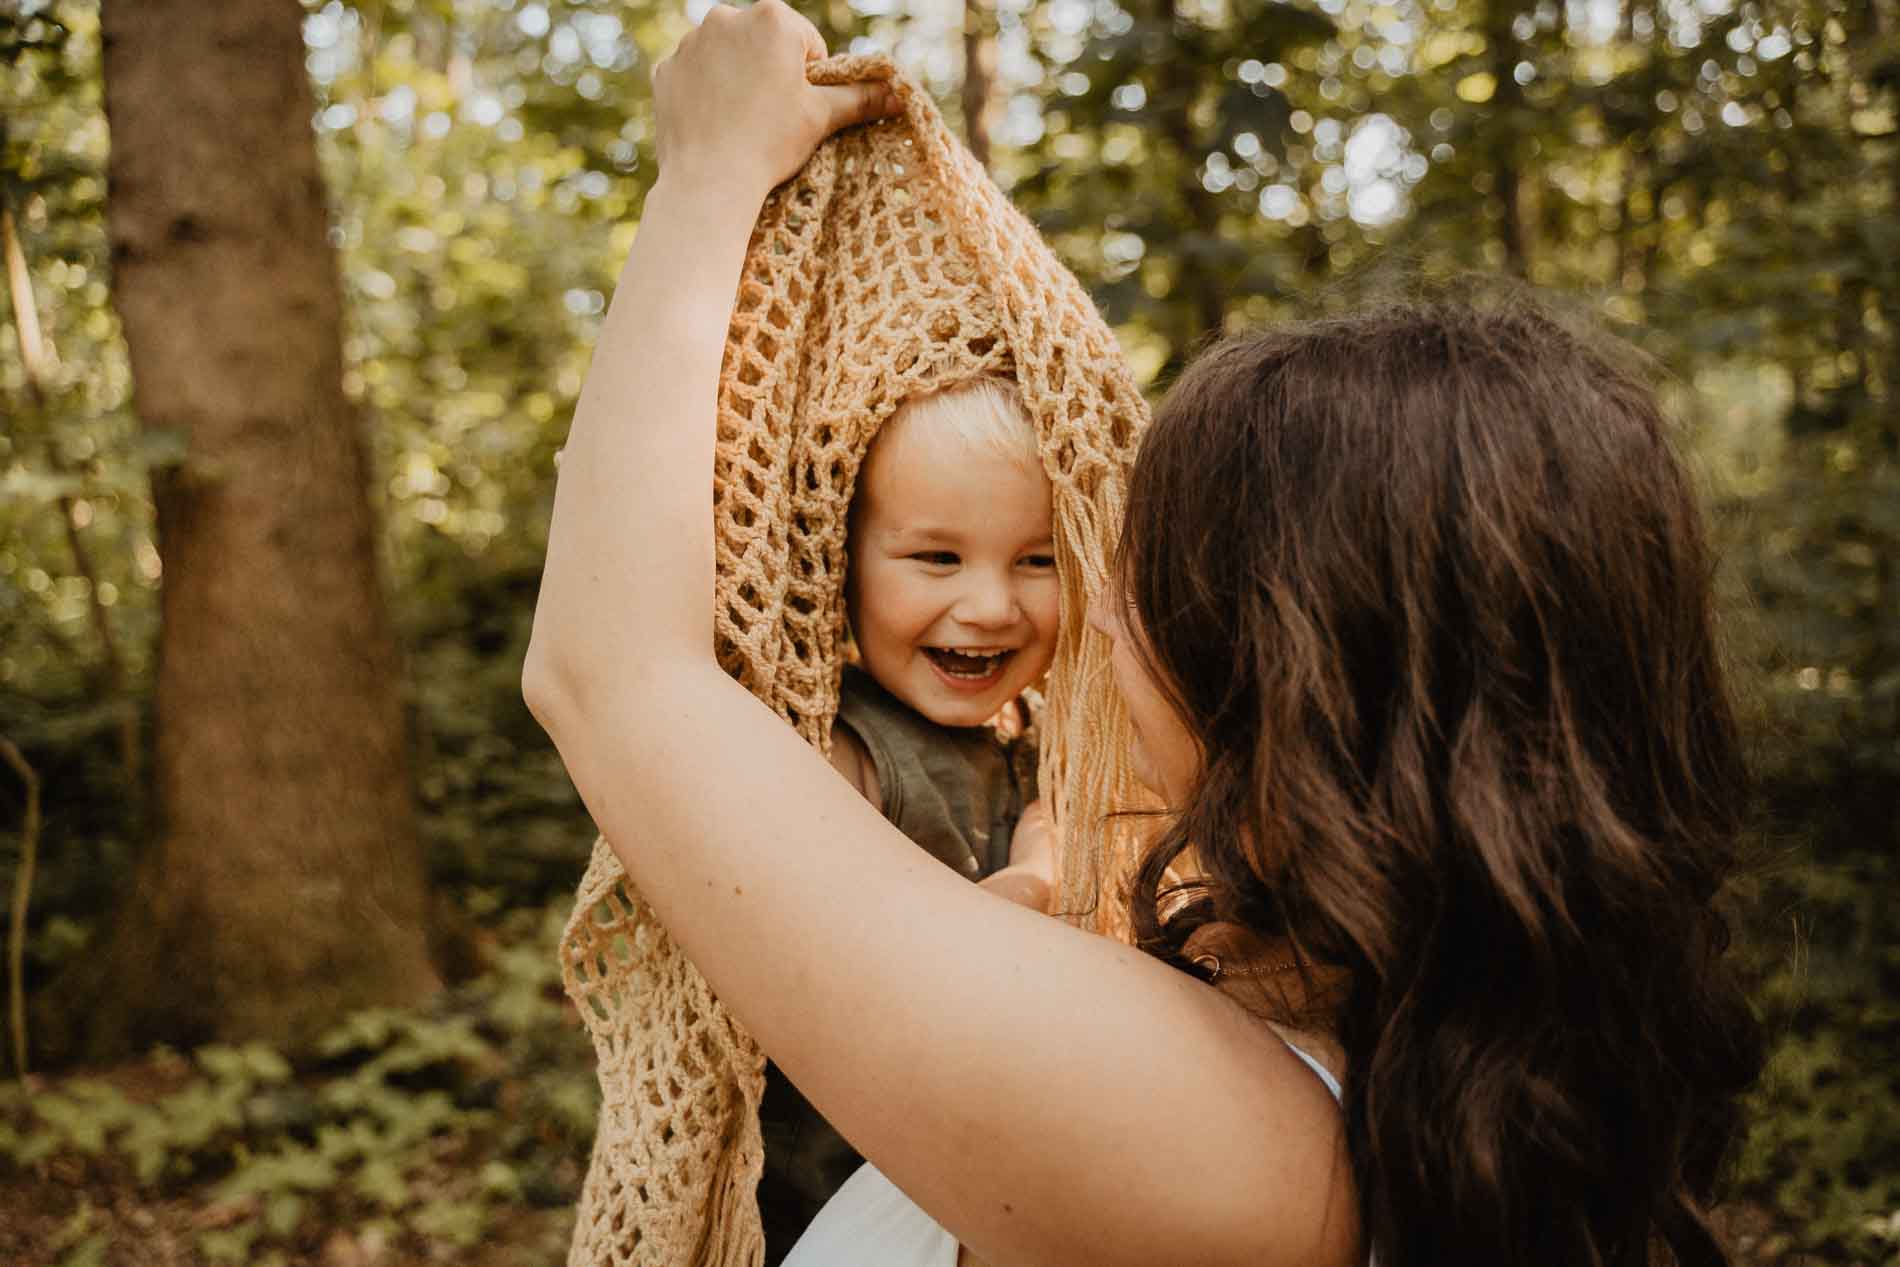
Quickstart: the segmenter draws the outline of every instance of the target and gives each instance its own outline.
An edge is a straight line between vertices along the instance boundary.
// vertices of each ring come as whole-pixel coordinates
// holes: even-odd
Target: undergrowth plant
[[[34,1090],[13,1084],[0,1088],[0,1185],[23,1179],[54,1165],[155,1201],[184,1199],[199,1207],[194,1249],[206,1263],[283,1263],[332,1228],[347,1227],[363,1242],[426,1247],[434,1254],[479,1243],[498,1213],[513,1206],[570,1206],[592,1136],[597,1102],[590,1047],[561,995],[554,945],[566,911],[558,906],[514,913],[501,922],[503,938],[487,974],[417,1011],[371,1010],[351,1016],[323,1038],[314,1057],[296,1064],[264,1045],[202,1047],[189,1055],[158,1051],[147,1068],[166,1089],[154,1095],[130,1094],[104,1077],[75,1077]],[[50,1246],[62,1267],[101,1263],[114,1231],[83,1197]]]

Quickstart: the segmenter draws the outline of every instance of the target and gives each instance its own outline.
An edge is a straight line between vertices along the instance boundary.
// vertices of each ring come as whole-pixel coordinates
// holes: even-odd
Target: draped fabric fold
[[[718,386],[715,469],[716,651],[721,664],[814,745],[827,749],[848,642],[843,601],[848,511],[859,468],[875,432],[902,401],[987,375],[1014,380],[1038,434],[1042,464],[1052,484],[1062,625],[1040,715],[1040,783],[1061,835],[1058,913],[1085,928],[1125,938],[1124,887],[1136,860],[1138,821],[1108,814],[1144,803],[1126,762],[1127,720],[1108,675],[1106,641],[1086,629],[1086,605],[1106,581],[1133,454],[1149,413],[1113,338],[1084,290],[946,126],[928,95],[881,57],[840,57],[812,65],[813,82],[889,81],[904,106],[898,117],[836,135],[765,202],[748,249]],[[604,1099],[568,1262],[573,1267],[740,1267],[762,1261],[763,1241],[755,1194],[763,1159],[758,1115],[765,1058],[647,907],[604,840],[597,842],[560,948],[564,981],[594,1039]]]

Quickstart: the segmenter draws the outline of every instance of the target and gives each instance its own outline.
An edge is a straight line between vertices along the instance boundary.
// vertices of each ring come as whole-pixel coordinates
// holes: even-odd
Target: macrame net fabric
[[[1086,603],[1106,582],[1129,469],[1148,412],[1112,337],[1084,290],[944,124],[929,97],[881,57],[846,57],[813,64],[813,82],[889,81],[903,105],[898,117],[837,135],[765,203],[748,249],[719,380],[714,480],[717,654],[722,665],[813,744],[828,749],[847,643],[843,596],[848,512],[859,467],[877,430],[901,402],[988,375],[1013,379],[1038,433],[1042,465],[1052,483],[1062,622],[1040,717],[1040,783],[1061,835],[1058,913],[1107,936],[1127,936],[1122,891],[1139,847],[1130,818],[1107,815],[1142,803],[1126,761],[1127,721],[1108,674],[1106,641],[1086,631]],[[758,1114],[765,1058],[659,923],[603,840],[597,842],[561,945],[564,981],[595,1041],[603,1100],[569,1258],[570,1267],[725,1267],[762,1261],[763,1240],[755,1193],[763,1162]]]

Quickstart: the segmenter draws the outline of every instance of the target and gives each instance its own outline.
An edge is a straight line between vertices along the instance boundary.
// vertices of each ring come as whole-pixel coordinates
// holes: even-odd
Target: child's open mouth
[[[954,687],[965,689],[987,688],[1000,679],[1013,650],[959,649],[940,647],[927,647],[923,650],[941,677]]]

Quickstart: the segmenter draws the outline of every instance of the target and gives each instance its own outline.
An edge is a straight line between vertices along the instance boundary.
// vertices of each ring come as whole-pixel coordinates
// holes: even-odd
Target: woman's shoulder
[[[1227,1174],[1231,1191],[1272,1192],[1277,1213],[1264,1227],[1260,1207],[1231,1206],[1222,1213],[1237,1220],[1227,1232],[1241,1242],[1260,1237],[1253,1261],[1361,1265],[1366,1261],[1359,1234],[1359,1207],[1340,1103],[1347,1071],[1344,1050],[1297,997],[1297,978],[1271,972],[1280,960],[1261,953],[1253,937],[1227,935],[1192,943],[1204,947],[1218,942],[1226,955],[1211,985],[1181,974],[1182,990],[1200,1016],[1192,1104],[1181,1111],[1204,1116],[1205,1175],[1210,1183]],[[1288,1244],[1302,1226],[1308,1231],[1305,1245]],[[1256,1124],[1258,1129],[1233,1132],[1233,1124]],[[1224,1118],[1230,1125],[1226,1132],[1215,1124]],[[1226,934],[1241,932],[1228,924]]]
[[[1148,1093],[1178,1100],[1170,1108],[1183,1153],[1182,1168],[1207,1200],[1203,1207],[1190,1190],[1188,1209],[1199,1209],[1206,1250],[1178,1261],[1280,1263],[1314,1267],[1363,1267],[1358,1202],[1337,1090],[1343,1067],[1322,1036],[1275,1025],[1228,991],[1182,976],[1182,994],[1194,1015],[1181,1027],[1195,1038],[1192,1055],[1166,1088],[1150,1088]],[[1180,1018],[1154,1017],[1155,1022],[1182,1024]]]

